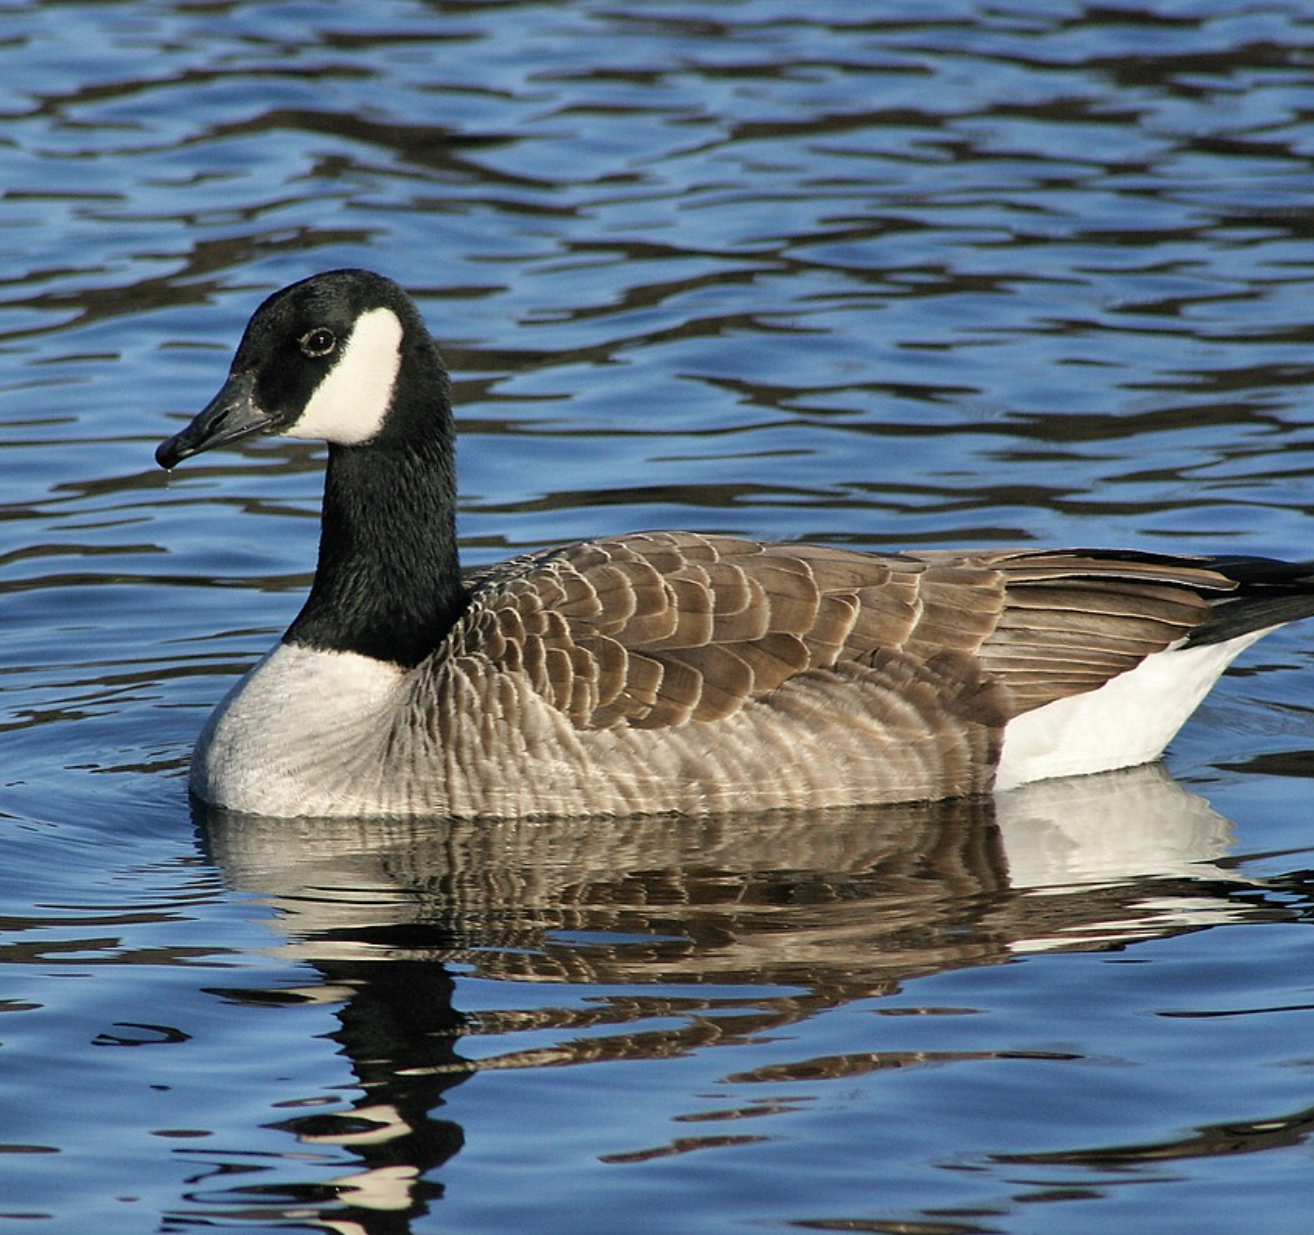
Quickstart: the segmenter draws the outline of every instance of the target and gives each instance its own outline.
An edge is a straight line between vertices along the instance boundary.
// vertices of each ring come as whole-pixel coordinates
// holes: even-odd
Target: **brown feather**
[[[1235,587],[1229,579],[1189,560],[1062,551],[921,552],[913,555],[877,555],[826,547],[761,543],[672,531],[601,540],[503,563],[477,580],[460,647],[510,671],[523,670],[533,689],[584,730],[623,725],[653,729],[726,718],[777,693],[800,674],[852,664],[947,664],[966,665],[991,690],[991,713],[1006,717],[1097,686],[1188,634],[1209,616],[1208,595]]]

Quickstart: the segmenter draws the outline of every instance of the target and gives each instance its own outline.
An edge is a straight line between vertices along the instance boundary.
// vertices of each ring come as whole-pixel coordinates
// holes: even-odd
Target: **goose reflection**
[[[280,820],[207,811],[199,820],[203,843],[232,886],[265,900],[276,912],[277,948],[302,962],[308,981],[295,991],[224,992],[254,1003],[308,999],[336,1006],[338,1045],[351,1062],[362,1095],[350,1111],[296,1117],[278,1125],[304,1146],[337,1147],[350,1168],[331,1182],[207,1195],[204,1208],[308,1221],[339,1232],[401,1232],[442,1193],[435,1172],[463,1145],[460,1126],[438,1116],[448,1091],[476,1070],[662,1057],[772,1029],[849,1001],[892,993],[911,978],[955,968],[997,963],[1037,949],[1105,947],[1200,927],[1245,911],[1233,894],[1246,886],[1220,865],[1232,839],[1229,823],[1155,765],[1119,773],[1040,784],[985,800],[754,816],[467,823],[447,820]],[[453,1004],[454,970],[508,983],[507,1009],[466,1016]],[[568,983],[599,988],[592,999],[552,1001],[511,983]],[[551,1046],[514,1044],[525,1030],[547,1031]],[[478,1061],[462,1056],[459,1042],[483,1036]]]

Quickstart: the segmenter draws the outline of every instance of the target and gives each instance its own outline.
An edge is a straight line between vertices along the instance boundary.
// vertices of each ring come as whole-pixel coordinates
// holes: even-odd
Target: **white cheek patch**
[[[402,323],[389,308],[374,308],[361,315],[336,362],[313,393],[301,416],[281,433],[288,437],[320,440],[343,445],[361,445],[376,436],[382,428],[389,409],[401,359]]]

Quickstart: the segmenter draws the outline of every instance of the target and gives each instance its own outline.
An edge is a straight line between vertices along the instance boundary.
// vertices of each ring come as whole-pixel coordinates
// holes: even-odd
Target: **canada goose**
[[[679,531],[624,535],[529,554],[461,578],[454,521],[453,426],[445,366],[412,300],[392,281],[368,271],[338,269],[272,294],[251,317],[224,387],[199,416],[155,452],[161,467],[257,433],[327,441],[329,448],[317,574],[306,603],[280,643],[237,684],[210,717],[192,757],[191,788],[202,801],[260,815],[444,814],[482,816],[718,811],[942,799],[1153,761],[1232,659],[1271,628],[1314,612],[1314,567],[1250,558],[1203,558],[1086,550],[931,551],[885,555]]]

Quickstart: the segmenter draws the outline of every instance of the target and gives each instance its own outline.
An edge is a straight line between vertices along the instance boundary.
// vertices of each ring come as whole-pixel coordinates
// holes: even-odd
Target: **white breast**
[[[1019,716],[1007,724],[995,786],[1003,791],[1037,780],[1092,773],[1142,764],[1156,759],[1232,660],[1272,627],[1217,644],[1172,648],[1149,656],[1134,669],[1114,677],[1097,690],[1064,698]]]
[[[212,715],[196,746],[191,772],[193,792],[203,800],[235,810],[274,815],[327,814],[349,806],[356,794],[377,789],[382,750],[405,676],[399,667],[355,653],[321,651],[280,643],[237,684]]]

